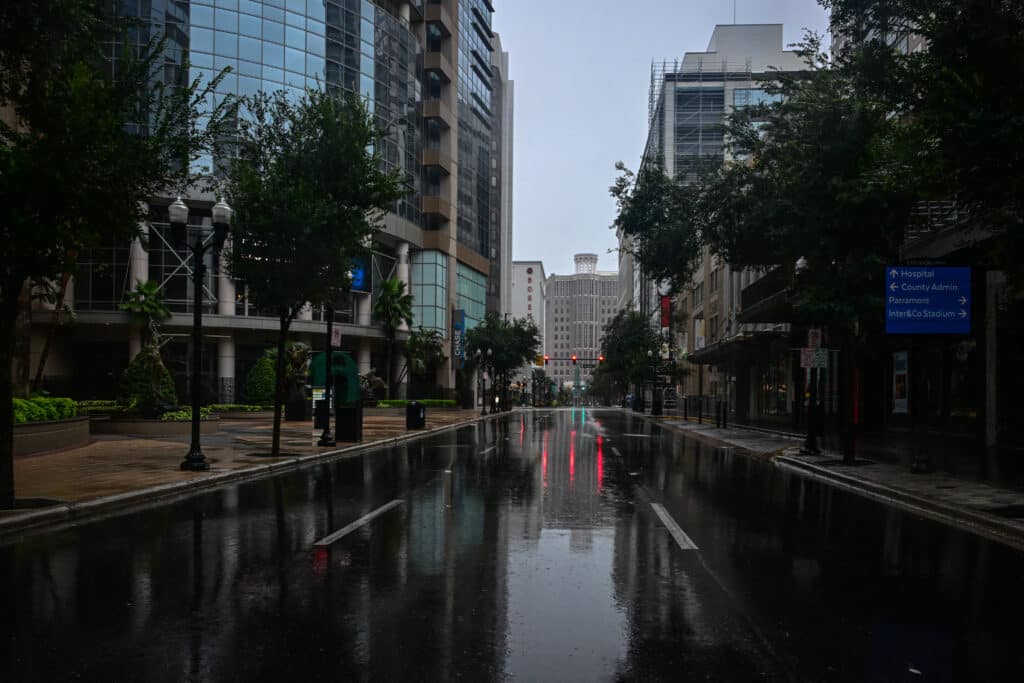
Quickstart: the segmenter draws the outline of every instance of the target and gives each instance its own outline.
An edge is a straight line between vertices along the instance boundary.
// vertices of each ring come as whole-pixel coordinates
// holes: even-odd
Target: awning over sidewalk
[[[760,330],[762,331],[747,332],[716,342],[690,354],[687,360],[700,365],[718,365],[734,359],[741,354],[749,354],[762,349],[773,340],[788,338],[788,332],[777,330]]]

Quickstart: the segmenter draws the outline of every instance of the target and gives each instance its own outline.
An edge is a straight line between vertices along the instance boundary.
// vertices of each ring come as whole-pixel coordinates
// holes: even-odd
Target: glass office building
[[[384,375],[382,345],[370,315],[374,294],[381,280],[397,276],[416,298],[414,327],[421,325],[450,334],[451,310],[464,307],[472,321],[482,317],[490,269],[502,241],[496,238],[512,227],[496,216],[498,208],[496,184],[506,167],[494,165],[492,152],[503,111],[494,111],[492,3],[483,0],[118,0],[106,5],[119,15],[135,19],[126,44],[137,49],[163,38],[163,82],[180,85],[199,79],[207,83],[227,69],[214,97],[244,97],[281,90],[296,98],[308,87],[358,94],[389,134],[380,144],[384,163],[404,174],[409,193],[394,204],[373,244],[371,286],[337,305],[334,320],[345,327],[345,350],[358,357],[360,371]],[[68,336],[67,357],[84,344],[98,344],[120,360],[96,371],[110,388],[138,347],[137,334],[120,307],[137,280],[157,281],[174,316],[162,326],[170,341],[166,354],[182,362],[174,369],[181,393],[188,390],[188,344],[193,296],[191,256],[165,241],[167,197],[154,197],[144,243],[110,245],[81,254],[70,297],[79,316],[73,331],[60,330],[47,366],[56,386],[75,373],[62,361],[62,336]],[[202,298],[208,349],[203,380],[211,398],[232,399],[225,380],[243,376],[270,341],[271,322],[248,298],[243,284],[231,281],[212,253],[206,254]],[[323,311],[305,310],[292,324],[295,338],[319,347],[323,334]],[[212,195],[195,193],[188,197],[190,226],[209,226]],[[107,43],[112,76],[125,44],[120,38]],[[197,163],[217,173],[221,160],[205,157]],[[448,388],[455,384],[450,368],[437,381]],[[47,323],[36,326],[42,336]]]

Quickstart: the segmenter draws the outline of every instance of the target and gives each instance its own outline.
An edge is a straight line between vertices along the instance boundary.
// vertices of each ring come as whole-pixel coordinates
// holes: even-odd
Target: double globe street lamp
[[[205,226],[188,226],[189,209],[180,196],[167,207],[175,248],[185,246],[191,251],[193,262],[193,352],[191,378],[191,397],[192,401],[191,420],[191,446],[180,468],[189,471],[203,471],[209,469],[209,464],[201,450],[200,441],[201,369],[202,355],[202,294],[205,251],[212,248],[219,252],[226,240],[233,210],[222,198],[212,208],[212,237]]]

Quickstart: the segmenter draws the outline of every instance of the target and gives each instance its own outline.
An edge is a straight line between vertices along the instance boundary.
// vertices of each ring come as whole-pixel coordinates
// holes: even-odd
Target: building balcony
[[[425,72],[437,72],[446,83],[452,83],[456,78],[455,71],[451,62],[442,52],[425,52],[423,56],[423,67]]]
[[[422,199],[422,210],[423,214],[439,218],[446,222],[451,222],[451,203],[445,198],[438,196],[424,196]]]
[[[437,119],[447,130],[455,127],[456,121],[455,117],[451,109],[440,99],[432,99],[424,101],[422,105],[423,117],[426,119]]]
[[[449,36],[455,34],[457,29],[456,25],[449,11],[445,6],[437,4],[429,4],[424,7],[424,21],[438,24],[444,33]]]
[[[451,169],[452,163],[450,155],[442,150],[438,149],[423,149],[423,167],[438,167],[445,175],[451,175]]]

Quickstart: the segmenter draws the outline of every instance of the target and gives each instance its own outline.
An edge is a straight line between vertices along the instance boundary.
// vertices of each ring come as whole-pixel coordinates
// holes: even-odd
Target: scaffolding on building
[[[658,108],[663,106],[664,86],[665,81],[680,81],[701,83],[705,80],[720,81],[753,81],[753,64],[749,57],[741,62],[730,62],[727,57],[713,55],[691,54],[689,60],[653,60],[651,66],[648,119],[649,127],[654,120]]]

